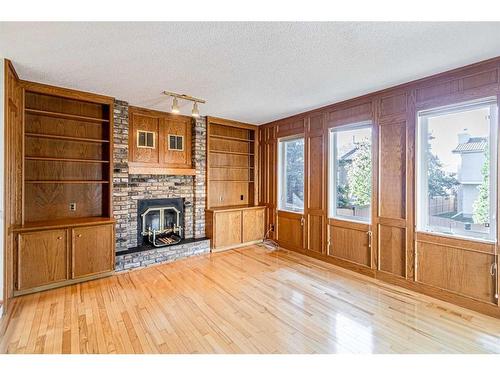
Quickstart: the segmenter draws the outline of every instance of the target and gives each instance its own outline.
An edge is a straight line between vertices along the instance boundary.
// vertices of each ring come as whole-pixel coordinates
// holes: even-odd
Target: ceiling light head
[[[192,117],[197,118],[201,117],[200,116],[199,110],[198,107],[196,100],[193,105],[192,113]]]
[[[173,97],[173,101],[171,111],[172,113],[176,114],[180,113],[178,102],[178,101],[177,97]]]

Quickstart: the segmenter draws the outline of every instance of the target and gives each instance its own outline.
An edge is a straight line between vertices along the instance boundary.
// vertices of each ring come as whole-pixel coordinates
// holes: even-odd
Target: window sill
[[[489,245],[493,245],[497,243],[497,241],[495,240],[484,239],[464,236],[436,232],[430,231],[428,231],[420,229],[421,230],[416,230],[416,234],[430,235],[432,236],[441,237],[458,240],[474,242],[487,244]]]
[[[367,221],[359,220],[343,217],[328,216],[328,219],[342,221],[355,223],[360,224],[371,225],[371,221]]]
[[[294,214],[301,215],[305,214],[304,213],[303,209],[302,211],[297,211],[289,210],[281,208],[278,208],[277,212],[284,212]]]

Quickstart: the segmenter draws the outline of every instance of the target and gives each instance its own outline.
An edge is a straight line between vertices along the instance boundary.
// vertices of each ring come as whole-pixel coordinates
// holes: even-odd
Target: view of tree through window
[[[280,199],[280,209],[291,211],[295,211],[302,212],[304,208],[304,138],[298,138],[297,139],[285,140],[280,141],[279,163],[280,171],[279,175],[280,177],[279,185],[280,189],[279,193]]]
[[[369,221],[370,217],[370,209],[372,190],[371,125],[363,125],[337,129],[332,129],[330,137],[331,162],[332,168],[330,186],[331,190],[330,195],[331,207],[330,212],[332,217],[349,218],[365,221]]]
[[[495,103],[486,102],[480,104],[466,105],[448,110],[427,111],[419,116],[419,127],[418,198],[417,217],[419,229],[429,231],[460,236],[487,239],[495,239],[495,223],[496,219],[495,198],[496,190],[495,179],[489,179],[490,175],[496,175],[496,163],[491,163],[490,160],[496,160],[496,126],[492,126],[497,109]]]

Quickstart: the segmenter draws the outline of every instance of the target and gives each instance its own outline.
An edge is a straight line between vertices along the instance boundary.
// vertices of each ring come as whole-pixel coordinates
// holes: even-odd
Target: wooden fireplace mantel
[[[176,168],[160,167],[156,167],[140,165],[134,165],[133,163],[129,163],[129,174],[138,174],[161,175],[189,175],[193,176],[196,174],[196,170],[193,168]]]

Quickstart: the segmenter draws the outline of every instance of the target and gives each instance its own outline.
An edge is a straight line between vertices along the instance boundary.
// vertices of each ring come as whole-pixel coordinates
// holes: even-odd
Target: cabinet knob
[[[80,234],[78,234],[77,237],[80,238],[83,236]]]
[[[62,236],[60,236],[56,238],[59,240],[62,240]]]

